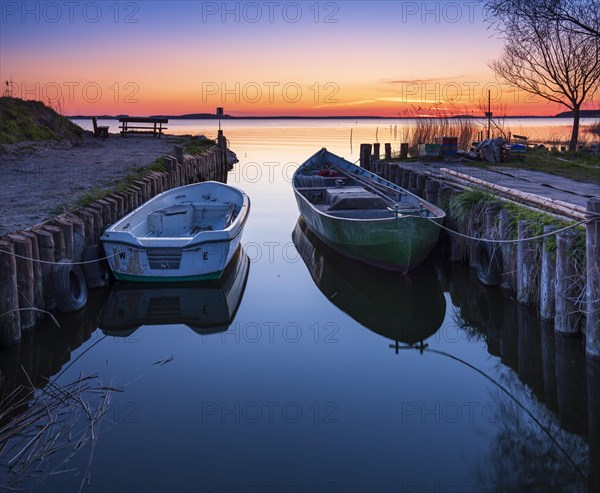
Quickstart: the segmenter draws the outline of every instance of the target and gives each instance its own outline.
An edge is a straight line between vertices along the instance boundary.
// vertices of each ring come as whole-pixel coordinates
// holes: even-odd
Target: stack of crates
[[[442,146],[439,144],[418,144],[419,157],[440,157]]]
[[[523,144],[512,144],[510,147],[510,159],[513,160],[518,160],[520,161],[525,160],[527,146]]]
[[[458,150],[458,137],[442,137],[441,139],[442,156],[447,157],[456,157]]]

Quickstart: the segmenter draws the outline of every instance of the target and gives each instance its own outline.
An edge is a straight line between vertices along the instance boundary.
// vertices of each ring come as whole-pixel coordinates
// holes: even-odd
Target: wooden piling
[[[380,143],[374,143],[373,146],[373,156],[375,160],[379,160],[380,158],[381,153],[380,150]]]
[[[448,258],[449,262],[461,262],[463,258],[460,251],[460,238],[455,232],[448,232],[448,243],[449,247]],[[458,226],[452,218],[453,202],[453,198],[459,193],[455,190],[451,188],[448,200],[448,207],[447,222],[448,228],[452,231],[458,231]]]
[[[65,258],[65,249],[66,251],[64,236],[61,229],[55,226],[49,225],[45,225],[42,227],[52,235],[54,246],[54,257],[56,261]]]
[[[503,260],[503,271],[500,282],[500,287],[505,289],[516,290],[516,272],[517,268],[516,261],[516,245],[513,243],[507,242],[509,243],[501,243],[501,248]],[[501,209],[499,216],[499,223],[498,227],[499,233],[499,239],[506,241],[514,240],[510,226],[513,220],[512,215],[505,209]]]
[[[592,198],[587,203],[587,209],[589,221],[586,225],[586,311],[587,318],[586,323],[586,353],[589,357],[600,359],[600,199],[596,198]]]
[[[426,182],[427,177],[423,174],[418,173],[416,179],[416,188],[420,197],[424,198],[425,194],[425,190]]]
[[[555,303],[555,331],[560,334],[571,335],[577,334],[579,330],[579,324],[580,314],[577,307],[576,300],[577,295],[576,270],[572,256],[574,246],[577,235],[568,229],[557,234],[556,264]]]
[[[517,301],[524,304],[533,304],[536,300],[537,291],[535,279],[537,267],[535,251],[535,245],[533,241],[520,241],[517,245]],[[518,240],[524,240],[532,236],[528,221],[523,220],[518,221]]]
[[[371,144],[360,144],[360,166],[365,169],[371,171]]]
[[[51,233],[41,227],[35,227],[31,229],[32,233],[36,235],[39,249],[39,255],[41,262],[42,278],[44,302],[44,306],[47,310],[51,310],[56,307],[56,303],[54,299],[51,281],[52,263],[56,262],[55,255],[55,247],[53,237]]]
[[[407,189],[409,186],[409,177],[411,172],[409,170],[405,169],[403,169],[402,172],[402,188],[403,188]]]
[[[85,208],[75,210],[74,214],[81,219],[82,223],[83,221],[84,230],[85,246],[93,243],[92,239],[93,239],[95,234],[94,215],[90,211]]]
[[[410,191],[412,191],[416,190],[417,182],[417,174],[413,172],[409,172],[408,177],[408,189],[413,189]]]
[[[13,244],[7,241],[0,240],[0,347],[4,347],[20,343],[21,337],[19,303],[18,296],[16,263]]]
[[[438,200],[438,192],[440,187],[440,183],[436,180],[428,179],[425,186],[425,200],[437,206]]]
[[[407,159],[408,157],[409,144],[407,143],[401,143],[400,150],[400,159]]]
[[[391,143],[385,143],[384,146],[385,159],[387,160],[391,160],[392,158]]]
[[[31,241],[28,237],[16,234],[10,234],[6,237],[13,245],[15,257],[18,293],[18,304],[20,315],[20,331],[26,331],[32,329],[35,325],[36,321],[34,293],[34,279],[32,246]]]
[[[178,164],[182,165],[184,162],[184,147],[180,145],[175,145],[175,157]]]
[[[52,225],[58,228],[62,231],[62,235],[64,240],[65,248],[64,253],[64,257],[69,259],[74,260],[74,240],[73,223],[64,218],[60,216],[52,220]]]
[[[552,252],[549,247],[550,243],[554,241],[554,237],[550,234],[558,228],[556,226],[550,225],[544,227],[544,234],[549,236],[545,236],[543,241],[540,286],[540,304],[539,309],[541,318],[547,320],[553,320],[555,316],[556,268],[556,252]]]
[[[82,260],[84,250],[85,250],[86,241],[86,237],[85,228],[83,220],[73,214],[65,214],[65,219],[71,222],[73,233],[73,255],[72,259],[77,262]]]
[[[398,164],[394,164],[396,163],[390,165],[390,176],[389,181],[396,184],[398,183],[398,174],[399,168]]]
[[[44,295],[43,286],[42,265],[39,261],[40,257],[37,235],[30,230],[20,231],[19,235],[29,238],[30,242],[31,242],[32,252],[31,256],[34,281],[33,286],[33,292],[34,296],[33,300],[34,306],[40,310],[44,310]],[[42,313],[39,311],[35,311],[36,320],[38,320],[42,317]]]

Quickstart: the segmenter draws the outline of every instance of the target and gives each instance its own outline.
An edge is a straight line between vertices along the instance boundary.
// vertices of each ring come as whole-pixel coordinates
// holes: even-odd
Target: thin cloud
[[[459,76],[443,77],[432,78],[420,79],[407,79],[399,80],[381,79],[380,82],[387,84],[425,84],[435,82],[461,79],[465,77],[465,75],[457,75]]]

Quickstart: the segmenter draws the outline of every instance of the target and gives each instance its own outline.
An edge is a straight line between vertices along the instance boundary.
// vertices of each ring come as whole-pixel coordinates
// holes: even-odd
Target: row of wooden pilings
[[[81,262],[88,288],[104,287],[106,283],[106,265],[102,266],[102,257],[99,239],[107,227],[157,194],[172,188],[196,182],[210,180],[226,182],[228,169],[226,140],[220,132],[218,144],[199,156],[186,155],[182,146],[175,146],[175,156],[164,157],[164,172],[155,171],[135,181],[124,190],[112,193],[85,206],[53,218],[27,229],[11,233],[0,239],[0,348],[19,343],[23,334],[36,326],[47,313],[57,310],[57,301],[53,289],[53,268],[61,259],[69,259],[75,262]]]
[[[518,239],[514,241],[513,233],[509,227],[513,219],[508,209],[502,207],[502,202],[492,203],[486,209],[482,221],[480,211],[472,211],[471,229],[461,230],[461,224],[452,224],[451,215],[452,198],[461,192],[447,183],[411,169],[405,169],[399,164],[376,160],[379,155],[379,144],[361,144],[361,165],[445,210],[447,214],[445,227],[468,236],[506,241],[498,244],[503,256],[499,287],[513,291],[518,302],[538,305],[540,317],[545,320],[553,320],[556,333],[571,335],[584,334],[586,341],[586,355],[600,360],[600,197],[590,198],[587,203],[585,265],[577,267],[574,252],[577,235],[571,228],[555,234],[556,250],[548,248],[552,236],[547,236],[542,240],[525,241],[531,236],[530,224],[525,220],[518,221]],[[469,240],[462,236],[445,232],[448,242],[447,254],[450,261],[467,262],[475,269],[477,260],[476,251],[479,240]],[[544,233],[550,235],[559,227],[547,226]],[[391,155],[391,146],[385,143],[385,155]],[[543,243],[542,248],[535,248],[535,241]]]

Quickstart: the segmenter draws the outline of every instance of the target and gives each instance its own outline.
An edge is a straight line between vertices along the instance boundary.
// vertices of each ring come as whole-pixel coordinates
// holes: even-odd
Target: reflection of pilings
[[[574,433],[585,436],[587,432],[587,395],[585,359],[581,357],[583,350],[581,338],[565,337],[557,334],[555,339],[556,349],[556,359],[557,393],[560,423],[562,428]]]
[[[516,306],[517,318],[517,324],[519,335],[519,369],[520,379],[531,388],[536,395],[543,396],[544,389],[541,353],[541,346],[540,335],[537,317],[537,312],[534,307],[522,305]]]
[[[587,358],[587,386],[588,408],[588,426],[589,448],[589,492],[600,492],[600,361]]]
[[[577,296],[576,269],[573,263],[573,252],[576,236],[572,231],[564,231],[557,234],[556,266],[555,317],[555,330],[560,333],[565,334],[578,334],[580,314],[577,308],[576,300]]]
[[[543,370],[544,388],[544,401],[548,408],[556,412],[558,411],[557,402],[556,367],[556,358],[555,335],[553,323],[551,321],[541,320],[540,323],[541,347],[542,366]]]
[[[596,358],[600,359],[600,199],[596,198],[588,200],[587,209],[594,219],[586,224],[586,259],[587,281],[586,293],[587,305],[586,314],[587,312],[586,335],[587,339],[586,350],[587,355]]]
[[[518,372],[519,371],[518,352],[518,334],[516,308],[516,304],[512,303],[506,303],[504,317],[501,334],[501,359],[502,363]]]

